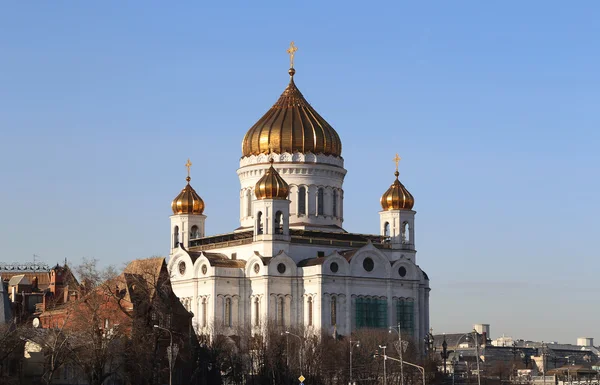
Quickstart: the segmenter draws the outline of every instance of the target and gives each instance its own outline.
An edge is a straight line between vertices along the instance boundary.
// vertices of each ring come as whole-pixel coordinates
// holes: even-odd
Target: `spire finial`
[[[290,68],[288,72],[289,73],[291,77],[293,77],[295,73],[294,64],[294,59],[295,53],[298,49],[295,45],[293,41],[292,41],[289,48],[285,51],[289,54],[290,58]]]
[[[399,175],[399,163],[401,159],[397,152],[393,160],[395,162],[396,166],[396,170],[395,174],[397,178]]]
[[[190,171],[191,169],[192,163],[189,158],[188,159],[185,165],[187,169],[187,174],[188,174],[186,179],[188,183],[189,183],[191,179],[190,175]]]

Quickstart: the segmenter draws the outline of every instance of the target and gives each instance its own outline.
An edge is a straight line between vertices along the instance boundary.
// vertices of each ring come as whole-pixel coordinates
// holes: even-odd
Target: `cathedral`
[[[352,233],[342,227],[345,215],[343,182],[347,171],[342,156],[342,142],[337,132],[306,100],[295,84],[293,58],[296,49],[293,44],[288,51],[290,55],[289,83],[275,104],[246,133],[242,141],[242,152],[237,172],[240,181],[239,228],[225,234],[206,235],[207,218],[204,214],[205,203],[190,183],[190,160],[186,165],[188,169],[187,184],[172,203],[169,270],[173,289],[186,308],[194,314],[193,324],[198,334],[215,334],[234,335],[241,326],[259,333],[268,322],[283,327],[302,327],[308,331],[347,335],[358,328],[386,328],[400,324],[403,337],[421,344],[429,331],[429,278],[416,262],[414,198],[399,180],[397,155],[395,178],[381,197],[380,226],[373,234]]]

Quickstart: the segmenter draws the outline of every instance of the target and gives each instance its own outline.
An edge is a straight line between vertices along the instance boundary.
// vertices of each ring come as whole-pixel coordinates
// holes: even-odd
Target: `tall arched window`
[[[275,234],[283,234],[283,214],[281,211],[277,211],[275,215]]]
[[[410,227],[408,222],[403,222],[402,229],[402,243],[409,244],[410,242]]]
[[[207,327],[207,299],[205,298],[203,298],[202,303],[202,327]]]
[[[317,215],[324,215],[324,192],[323,188],[319,188],[318,190],[317,197]]]
[[[337,203],[338,201],[338,192],[339,191],[335,190],[333,192],[333,198],[332,207],[333,215],[334,217],[338,217]]]
[[[174,243],[174,247],[178,247],[179,243],[179,227],[177,226],[175,226],[173,231]]]
[[[298,214],[301,215],[306,215],[306,188],[303,186],[299,188],[298,193]]]
[[[390,226],[389,222],[385,222],[384,227],[384,236],[386,237],[390,237]]]
[[[332,326],[337,325],[337,297],[335,296],[334,295],[331,299],[331,324]]]
[[[195,225],[191,227],[190,235],[190,239],[196,239],[200,237],[199,230],[198,226]]]
[[[250,189],[246,191],[246,215],[247,217],[251,217],[252,215],[252,193]]]
[[[260,318],[259,309],[259,300],[257,297],[254,301],[254,323],[256,327],[257,325],[258,327]]]
[[[278,300],[277,309],[278,313],[277,314],[277,325],[282,326],[286,325],[285,324],[284,320],[285,314],[285,301],[284,297],[280,297]]]
[[[259,211],[257,214],[256,222],[257,228],[257,234],[263,234],[263,227],[262,212]]]
[[[231,306],[232,302],[230,297],[225,299],[224,310],[224,325],[228,327],[232,327],[232,317]]]
[[[313,324],[313,304],[312,297],[308,297],[308,301],[307,299],[308,305],[308,309],[307,314],[308,312],[308,318],[307,322],[308,326],[312,326]]]

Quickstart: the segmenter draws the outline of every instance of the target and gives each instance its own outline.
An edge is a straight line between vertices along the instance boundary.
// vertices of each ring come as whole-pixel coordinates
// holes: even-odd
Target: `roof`
[[[229,258],[223,254],[217,253],[204,253],[205,257],[209,260],[210,265],[215,267],[236,268],[241,268],[245,267],[246,261],[244,260],[234,260]]]
[[[19,274],[21,275],[16,275],[10,278],[9,282],[9,286],[26,285],[30,285],[31,283],[27,277],[23,274]]]

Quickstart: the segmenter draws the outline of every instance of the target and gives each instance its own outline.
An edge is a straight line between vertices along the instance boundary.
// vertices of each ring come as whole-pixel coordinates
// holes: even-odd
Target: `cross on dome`
[[[393,160],[395,162],[396,166],[396,172],[400,171],[399,170],[399,163],[401,159],[401,156],[400,158],[397,152]]]
[[[293,69],[294,67],[294,59],[295,53],[298,49],[295,45],[293,40],[290,44],[290,46],[287,50],[286,52],[289,54],[290,58],[290,69]]]
[[[185,167],[187,168],[187,172],[188,174],[186,179],[189,183],[190,179],[191,181],[190,172],[191,169],[192,163],[188,157],[187,163],[186,161]]]

